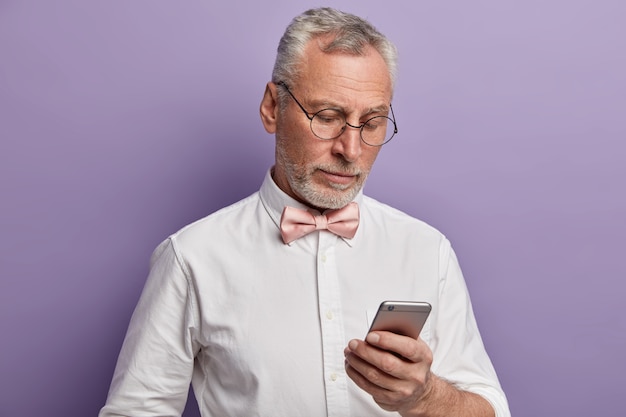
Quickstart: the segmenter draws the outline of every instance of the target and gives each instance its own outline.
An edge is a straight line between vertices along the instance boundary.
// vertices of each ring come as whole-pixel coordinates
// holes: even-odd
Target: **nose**
[[[341,155],[346,161],[351,162],[357,161],[362,152],[362,144],[360,133],[360,127],[347,124],[346,125],[341,135],[334,140],[333,148],[333,152],[338,155]]]

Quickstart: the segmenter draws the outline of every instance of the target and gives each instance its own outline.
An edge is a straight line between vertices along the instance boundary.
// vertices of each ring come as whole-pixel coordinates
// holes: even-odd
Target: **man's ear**
[[[271,134],[275,133],[276,129],[278,113],[278,101],[276,85],[272,82],[269,82],[266,86],[265,92],[260,105],[260,114],[262,122],[266,131]]]

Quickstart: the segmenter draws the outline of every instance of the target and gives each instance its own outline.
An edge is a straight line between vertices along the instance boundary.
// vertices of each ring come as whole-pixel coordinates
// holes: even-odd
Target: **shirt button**
[[[334,317],[333,312],[330,310],[326,312],[326,316],[328,320],[332,320]]]
[[[327,260],[327,258],[326,254],[322,254],[321,259],[321,260],[324,264]]]
[[[330,376],[331,381],[333,381],[333,382],[337,380],[338,376],[336,373],[332,373]]]

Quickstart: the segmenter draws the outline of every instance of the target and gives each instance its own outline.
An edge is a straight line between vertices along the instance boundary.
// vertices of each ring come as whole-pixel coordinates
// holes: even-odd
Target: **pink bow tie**
[[[299,238],[316,230],[327,230],[340,236],[347,238],[353,238],[356,232],[359,222],[359,209],[357,203],[353,202],[342,208],[335,210],[328,210],[322,215],[314,215],[308,211],[291,207],[285,207],[282,214],[280,224],[281,235],[285,244],[291,243]]]

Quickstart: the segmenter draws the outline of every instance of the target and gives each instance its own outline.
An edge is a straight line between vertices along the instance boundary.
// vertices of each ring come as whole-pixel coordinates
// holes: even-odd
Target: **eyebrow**
[[[339,110],[346,114],[347,114],[346,109],[342,106],[335,103],[330,102],[327,100],[322,99],[320,100],[314,100],[307,103],[307,105],[313,106],[314,109],[318,109],[316,111],[320,111],[324,109],[330,109]],[[371,107],[364,112],[360,117],[363,117],[371,114],[380,113],[390,113],[390,106],[386,104],[383,104],[379,106]],[[308,108],[307,111],[311,111]],[[314,111],[312,113],[316,112]]]

